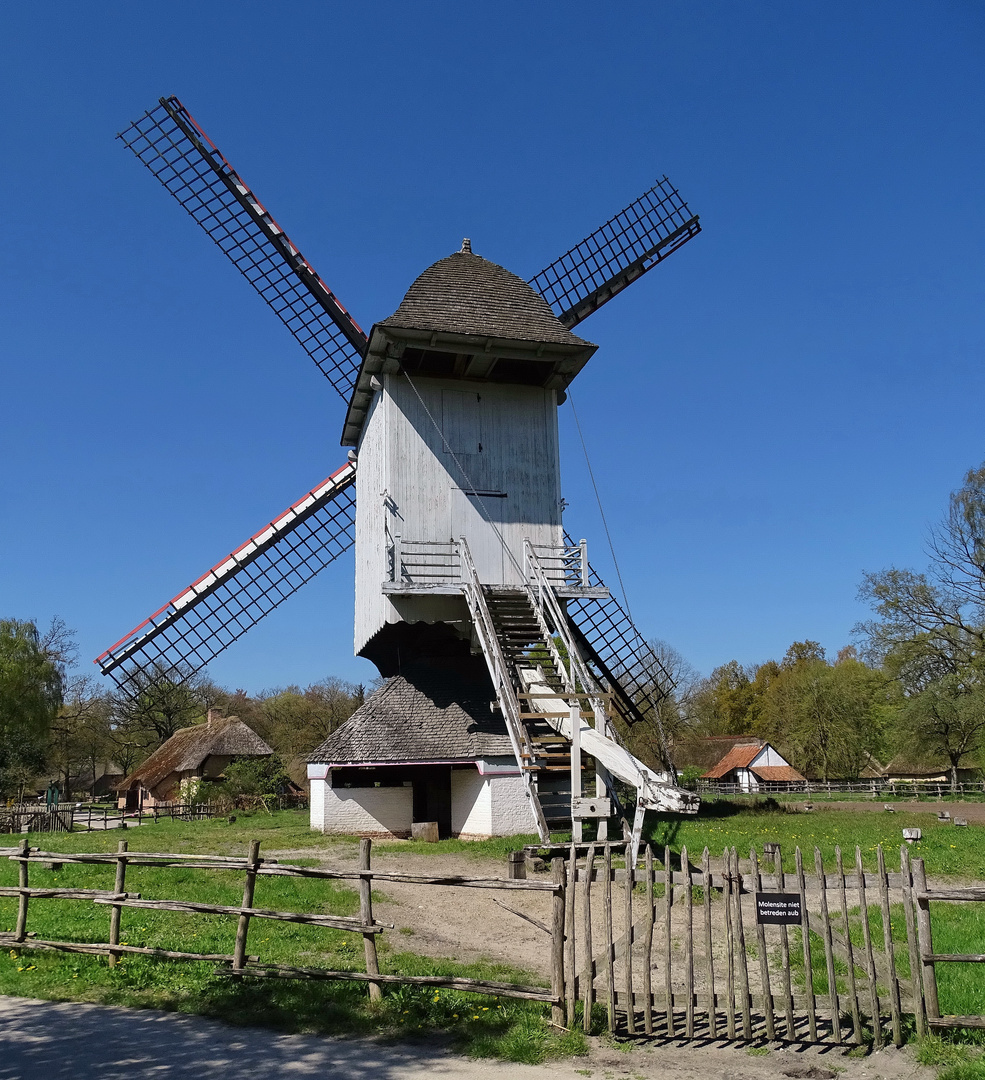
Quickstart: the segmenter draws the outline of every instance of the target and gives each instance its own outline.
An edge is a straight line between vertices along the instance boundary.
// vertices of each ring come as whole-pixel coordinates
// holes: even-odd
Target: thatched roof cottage
[[[218,779],[233,760],[249,757],[269,757],[274,750],[237,716],[220,717],[217,710],[210,709],[206,723],[180,729],[159,747],[131,774],[118,785],[120,807],[127,809],[149,808],[161,803],[182,801],[190,795],[193,781]]]

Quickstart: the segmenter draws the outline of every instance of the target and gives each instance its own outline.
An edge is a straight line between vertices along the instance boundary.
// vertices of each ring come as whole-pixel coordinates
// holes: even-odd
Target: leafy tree
[[[959,764],[979,750],[985,737],[985,710],[982,697],[985,684],[985,464],[968,472],[961,487],[950,495],[947,512],[933,532],[928,546],[929,566],[925,573],[896,568],[865,574],[859,596],[870,604],[878,618],[858,625],[868,658],[883,662],[902,694],[900,744],[917,742],[921,747],[948,760],[955,783]]]
[[[58,770],[62,797],[67,800],[71,799],[74,780],[82,774],[95,780],[99,765],[114,755],[115,746],[111,738],[111,704],[107,695],[98,688],[89,676],[69,680],[64,696],[64,702],[51,724],[47,753],[48,770]]]
[[[8,793],[16,787],[23,788],[24,781],[43,768],[45,744],[51,724],[62,702],[63,678],[58,660],[47,654],[35,622],[6,619],[0,621],[0,790]]]
[[[750,717],[756,694],[749,671],[741,666],[735,659],[714,669],[709,677],[695,688],[692,701],[692,715],[694,729],[704,735],[736,735],[749,733]]]

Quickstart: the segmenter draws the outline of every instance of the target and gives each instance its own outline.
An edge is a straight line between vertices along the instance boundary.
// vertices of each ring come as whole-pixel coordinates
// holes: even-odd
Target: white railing
[[[466,539],[462,536],[458,546],[463,591],[506,725],[515,757],[520,768],[527,796],[530,800],[540,838],[544,843],[550,840],[549,829],[528,767],[533,755],[532,744],[520,718],[520,708],[509,666],[502,652],[488,605]]]
[[[576,545],[569,546],[535,545],[525,540],[525,552],[533,553],[544,576],[556,587],[589,587],[589,566],[587,556],[587,542],[583,539]]]
[[[462,574],[458,544],[453,542],[407,541],[399,534],[394,534],[389,544],[388,561],[389,581],[396,583],[406,583],[418,585],[429,585],[461,582]]]

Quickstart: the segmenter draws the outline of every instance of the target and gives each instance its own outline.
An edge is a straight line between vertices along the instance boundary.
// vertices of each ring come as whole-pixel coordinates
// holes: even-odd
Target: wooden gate
[[[678,858],[666,847],[661,861],[648,846],[640,865],[627,870],[622,844],[572,845],[565,860],[552,860],[554,880],[565,884],[565,934],[554,946],[558,959],[553,988],[564,999],[567,1024],[579,1021],[590,1030],[593,1011],[603,1010],[610,1030],[688,1038],[773,1039],[802,1042],[901,1044],[911,1023],[921,1035],[930,1026],[985,1024],[980,1017],[940,1017],[933,963],[943,960],[985,961],[985,956],[933,954],[928,903],[935,899],[985,900],[985,889],[928,890],[922,859],[911,860],[909,848],[900,849],[900,871],[888,873],[882,848],[877,848],[877,872],[864,871],[859,847],[847,869],[838,848],[834,873],[825,869],[817,848],[809,866],[797,847],[792,872],[782,870],[779,851],[762,865],[755,850],[741,862],[734,847],[713,860],[706,848],[695,865],[684,848]]]

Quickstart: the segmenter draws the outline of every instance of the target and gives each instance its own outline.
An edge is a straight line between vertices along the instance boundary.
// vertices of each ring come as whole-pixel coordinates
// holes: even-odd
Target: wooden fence
[[[941,1016],[934,965],[941,962],[985,962],[985,956],[934,954],[929,911],[931,901],[985,900],[985,888],[930,889],[923,864],[903,846],[899,872],[887,873],[882,847],[877,848],[877,872],[864,872],[859,847],[847,871],[838,848],[835,873],[826,872],[817,848],[809,869],[798,847],[793,874],[782,872],[778,859],[763,867],[755,850],[741,864],[734,847],[712,862],[707,848],[695,866],[682,848],[677,869],[670,848],[664,849],[662,869],[648,847],[641,866],[628,870],[613,865],[613,845],[590,845],[582,861],[573,847],[566,861],[553,860],[554,881],[566,883],[563,994],[569,1021],[579,1008],[586,1031],[595,1005],[605,1008],[609,1029],[688,1038],[777,1039],[794,1042],[902,1043],[911,1021],[921,1035],[928,1027],[985,1026],[982,1016]],[[901,910],[906,931],[893,924],[893,908]]]
[[[34,804],[24,804],[0,808],[0,833],[93,831],[117,828],[124,824],[158,823],[163,820],[180,820],[189,821],[206,819],[227,814],[229,810],[216,804],[190,804],[186,803],[164,804],[143,810],[123,810],[109,806],[98,807],[64,803],[57,806],[47,807]]]
[[[798,847],[793,872],[783,871],[778,850],[762,865],[757,851],[741,862],[734,847],[713,860],[706,848],[697,864],[665,847],[661,862],[648,846],[640,866],[625,867],[624,844],[573,845],[550,862],[550,880],[489,879],[379,872],[371,868],[371,840],[362,840],[358,869],[334,870],[295,866],[261,858],[259,841],[252,842],[246,857],[131,852],[123,840],[115,853],[60,853],[30,848],[25,838],[18,847],[0,850],[18,865],[18,885],[0,888],[0,896],[18,898],[16,929],[0,936],[0,947],[105,955],[112,965],[124,953],[217,963],[220,974],[236,978],[317,979],[363,981],[374,999],[388,983],[418,984],[550,1003],[554,1025],[592,1027],[602,1012],[610,1030],[665,1037],[901,1045],[910,1028],[985,1027],[985,1017],[941,1015],[936,975],[938,963],[985,963],[985,954],[935,954],[931,928],[932,902],[985,901],[985,887],[929,888],[923,862],[902,847],[899,871],[888,872],[882,847],[876,849],[876,872],[864,870],[859,848],[847,869],[837,848],[835,872],[826,869],[816,848],[810,867]],[[546,934],[550,958],[550,988],[444,976],[410,976],[379,971],[376,938],[389,926],[374,919],[371,886],[385,882],[551,894],[548,923],[496,901]],[[248,935],[253,919],[269,919],[349,931],[363,937],[366,971],[344,971],[266,962],[248,952]],[[235,939],[230,954],[208,954],[120,944],[121,918],[129,908],[236,917]],[[129,867],[241,871],[245,881],[239,906],[147,898],[126,888]],[[257,878],[274,875],[355,883],[359,893],[359,915],[350,917],[271,910],[253,904]],[[40,940],[27,929],[33,902],[72,898],[108,908],[107,941]],[[31,864],[102,864],[113,871],[112,889],[32,888],[28,877]]]
[[[915,780],[911,781],[878,779],[847,781],[831,781],[813,780],[776,782],[758,781],[756,790],[752,791],[740,784],[700,779],[695,783],[698,794],[752,795],[785,794],[803,794],[809,796],[848,794],[871,798],[886,797],[908,797],[960,798],[966,795],[985,795],[985,781],[964,781],[952,786],[950,781]]]
[[[379,998],[382,984],[399,983],[451,989],[551,1003],[556,1021],[563,1022],[562,995],[554,984],[551,989],[450,976],[416,976],[380,973],[375,936],[393,926],[375,921],[372,908],[372,885],[378,882],[399,882],[445,887],[553,893],[553,939],[562,943],[564,930],[564,884],[381,872],[371,869],[371,840],[361,840],[359,868],[348,872],[290,865],[259,857],[260,841],[252,841],[246,858],[184,854],[130,852],[126,841],[120,841],[116,853],[57,853],[29,847],[26,838],[18,848],[0,849],[0,854],[18,863],[18,886],[0,887],[0,895],[19,899],[15,930],[0,934],[0,947],[106,955],[111,965],[123,954],[136,954],[172,960],[214,961],[221,966],[218,973],[235,978],[320,979],[366,982],[371,998]],[[269,919],[354,932],[363,936],[366,972],[264,963],[260,956],[248,954],[248,934],[253,919]],[[208,954],[120,944],[122,912],[130,908],[235,916],[238,920],[232,953]],[[126,871],[132,866],[210,870],[241,870],[245,874],[242,904],[235,906],[150,898],[126,890]],[[359,889],[360,915],[351,917],[272,910],[253,906],[257,877],[275,876],[355,882]],[[32,900],[77,899],[109,908],[107,942],[80,942],[39,939],[28,931],[28,916]],[[113,889],[39,888],[29,885],[29,866],[40,863],[50,866],[73,863],[105,865],[114,869]],[[553,983],[563,982],[563,973],[556,967]]]

